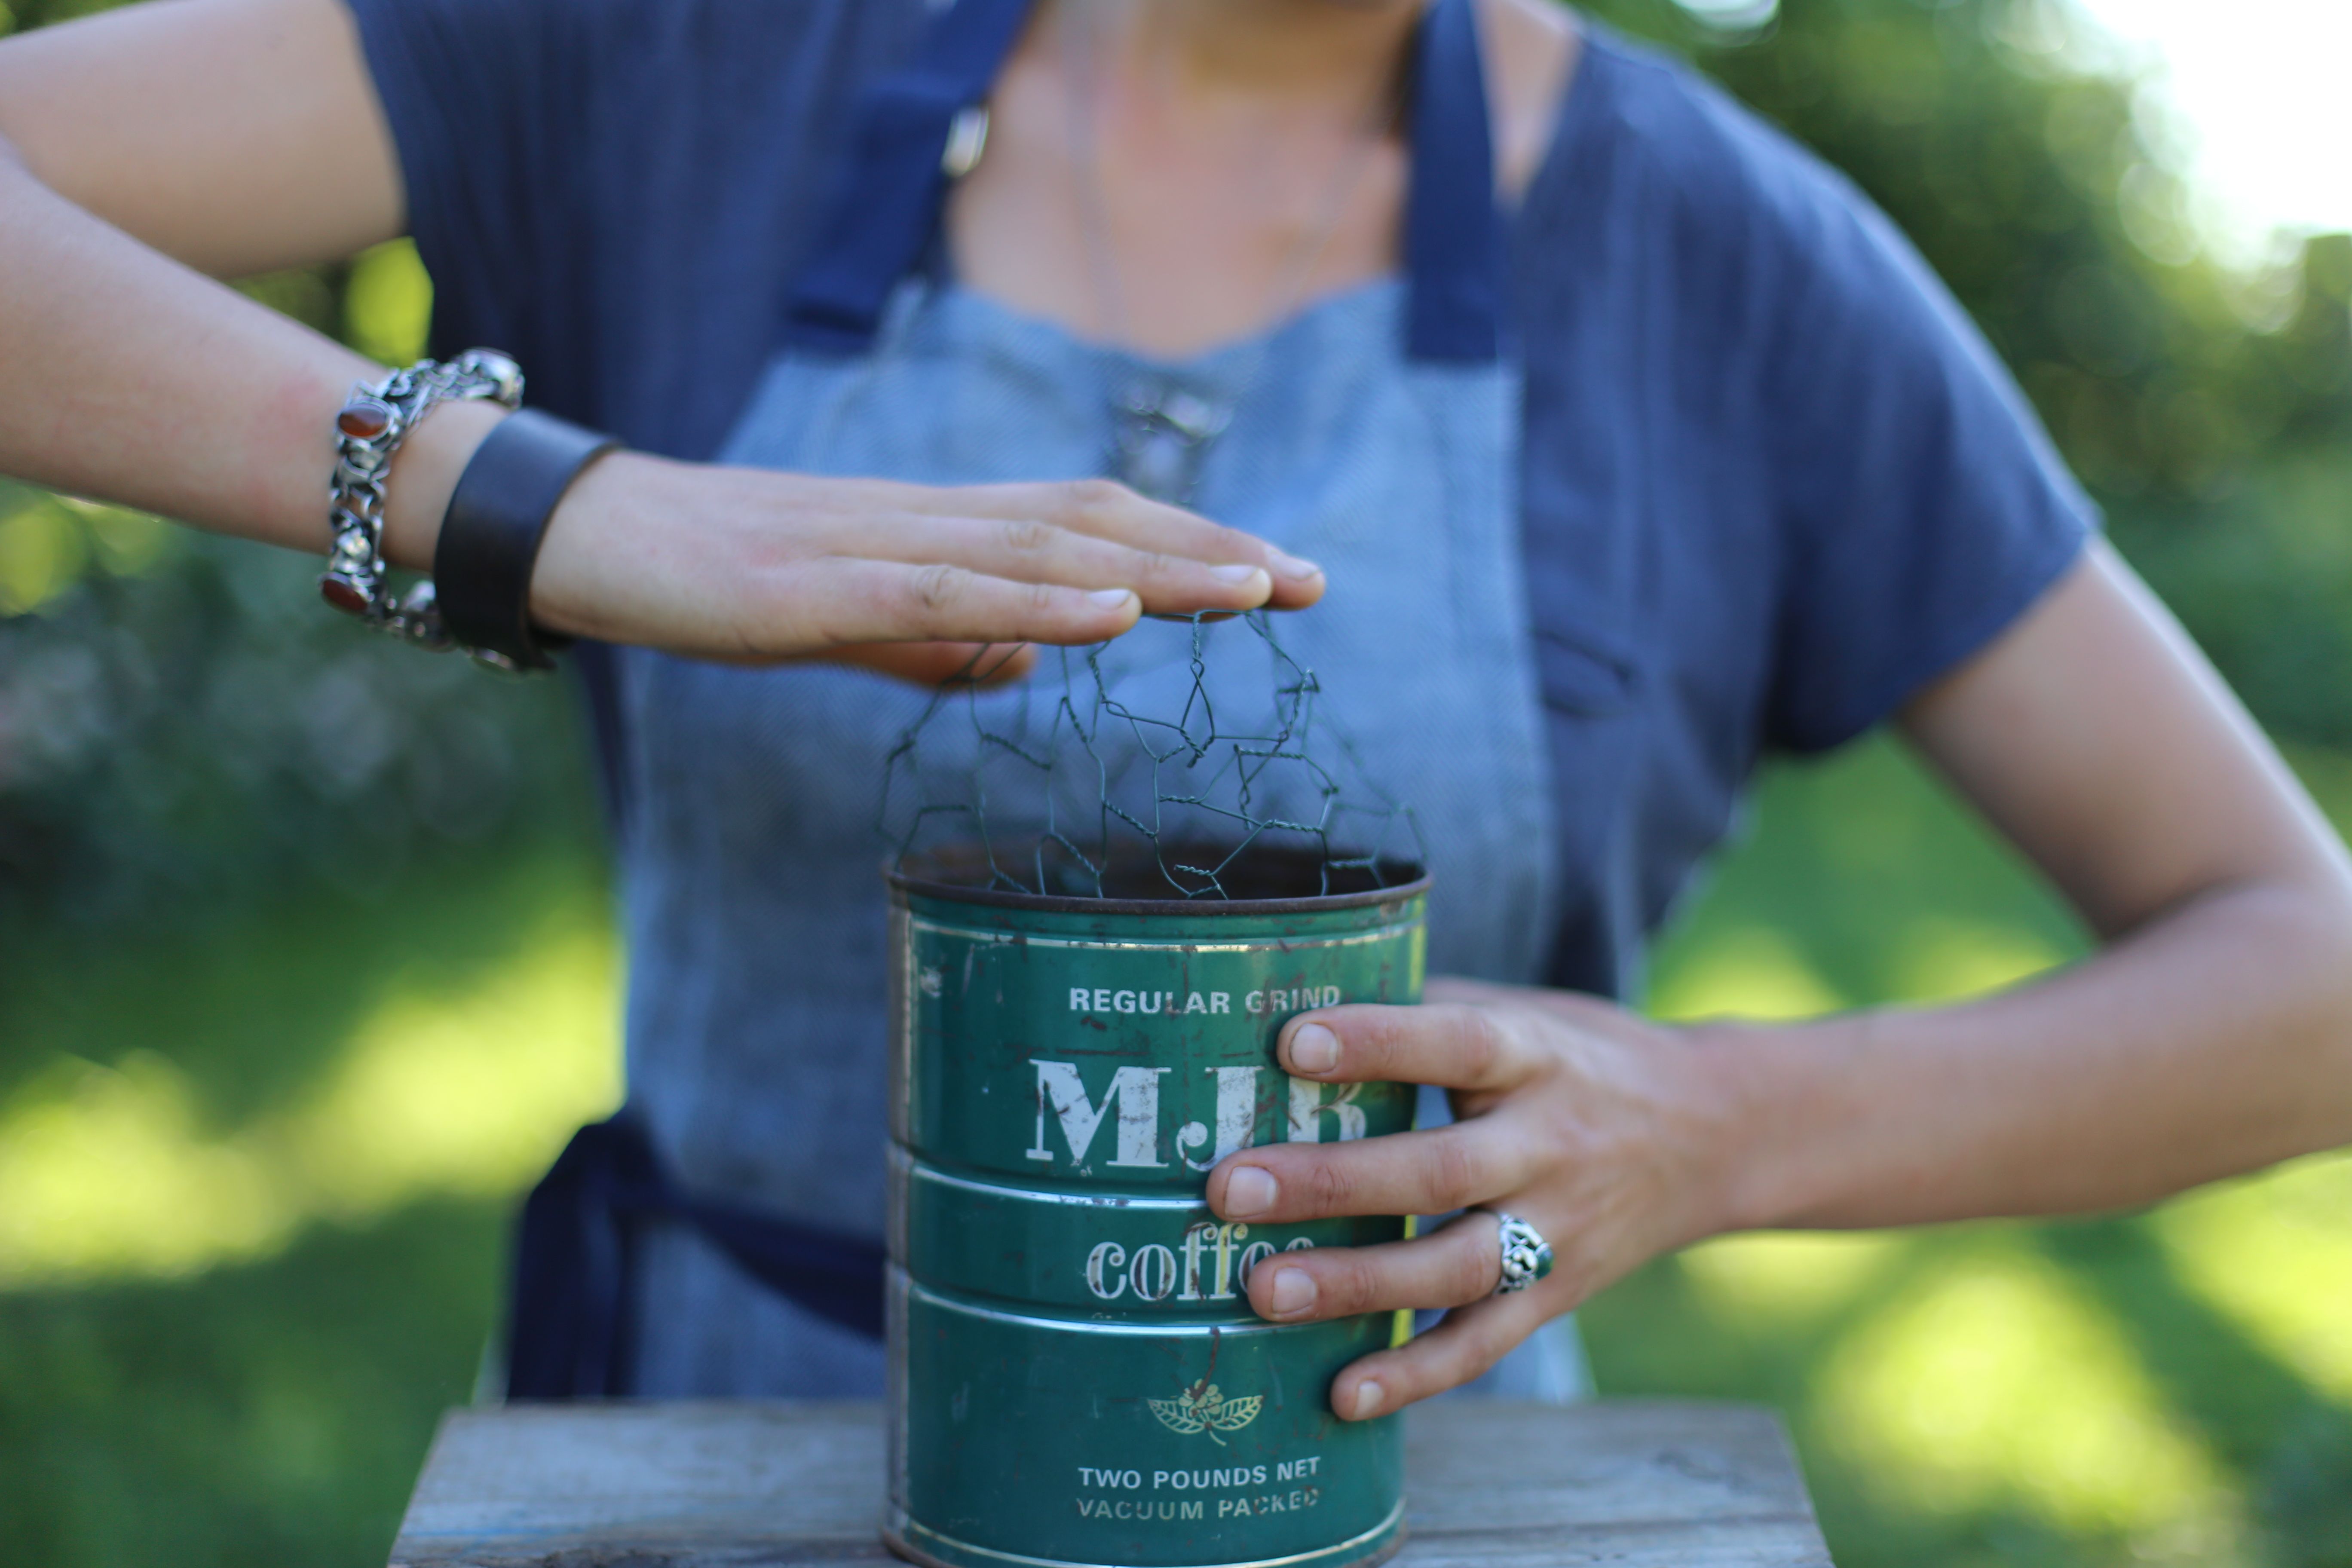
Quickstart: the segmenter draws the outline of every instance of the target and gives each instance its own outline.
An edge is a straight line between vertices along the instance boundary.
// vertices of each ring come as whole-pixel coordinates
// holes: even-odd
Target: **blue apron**
[[[943,151],[956,113],[984,100],[1029,0],[963,0],[936,18],[911,63],[868,90],[830,235],[796,282],[782,346],[719,458],[727,463],[944,485],[1097,476],[1121,434],[1114,401],[1139,380],[1233,409],[1200,458],[1191,505],[1327,567],[1327,602],[1276,625],[1287,652],[1320,677],[1325,715],[1346,733],[1366,776],[1413,807],[1432,868],[1431,970],[1532,984],[1557,922],[1559,859],[1517,508],[1519,375],[1500,350],[1502,239],[1471,0],[1437,0],[1416,37],[1404,273],[1324,298],[1255,339],[1171,363],[1090,344],[958,285],[939,241]],[[876,798],[891,749],[928,696],[872,673],[819,665],[753,670],[623,648],[613,666],[625,771],[620,849],[630,955],[627,1110],[579,1136],[525,1208],[509,1344],[510,1396],[844,1396],[880,1391],[887,938]],[[1104,653],[1105,687],[1130,709],[1174,717],[1191,689],[1191,627],[1148,622]],[[1565,1321],[1538,1335],[1482,1382],[1491,1392],[1567,1399],[1585,1390],[1581,1355]],[[1208,692],[1223,715],[1270,701],[1268,665],[1245,625],[1209,631]],[[935,722],[924,734],[928,764],[950,775],[977,763],[977,730],[1016,723],[1024,692],[982,694],[969,722]],[[1423,1121],[1444,1118],[1444,1096],[1425,1091]]]

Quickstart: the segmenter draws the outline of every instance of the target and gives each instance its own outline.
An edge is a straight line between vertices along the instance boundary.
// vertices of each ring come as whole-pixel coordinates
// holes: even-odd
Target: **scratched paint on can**
[[[1345,1002],[1416,1003],[1423,977],[1424,880],[1354,895],[1228,903],[1050,899],[984,893],[893,875],[891,1473],[886,1539],[904,1555],[960,1568],[1024,1563],[1172,1568],[1273,1564],[1336,1568],[1384,1557],[1402,1538],[1402,1430],[1397,1419],[1339,1423],[1327,1405],[1332,1375],[1391,1339],[1389,1315],[1281,1327],[1258,1320],[1244,1295],[1249,1275],[1282,1251],[1397,1239],[1402,1221],[1373,1217],[1259,1226],[1219,1221],[1203,1200],[1206,1172],[1234,1150],[1274,1142],[1345,1142],[1408,1128],[1412,1090],[1395,1084],[1328,1086],[1289,1079],[1274,1057],[1278,1026],[1296,1012]]]

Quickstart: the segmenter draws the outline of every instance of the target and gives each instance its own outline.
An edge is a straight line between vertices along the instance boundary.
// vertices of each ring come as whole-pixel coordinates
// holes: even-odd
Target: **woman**
[[[329,546],[320,498],[348,387],[383,373],[204,279],[329,258],[412,231],[436,280],[436,342],[511,350],[543,406],[625,440],[623,453],[542,431],[533,469],[496,398],[457,399],[417,423],[390,468],[382,542],[395,563],[434,563],[439,529],[529,536],[488,574],[440,565],[491,637],[578,636],[615,798],[631,947],[631,1121],[567,1155],[524,1258],[522,1346],[583,1208],[642,1206],[631,1321],[566,1328],[519,1392],[854,1393],[879,1384],[855,1286],[881,1223],[881,904],[865,835],[882,754],[921,694],[982,642],[1081,643],[1123,633],[1141,612],[1307,606],[1283,632],[1340,692],[1369,766],[1422,809],[1437,888],[1432,1005],[1321,1009],[1284,1026],[1281,1062],[1301,1079],[1405,1079],[1449,1090],[1458,1123],[1360,1143],[1251,1148],[1217,1166],[1209,1199],[1230,1220],[1481,1210],[1402,1245],[1290,1255],[1250,1279],[1252,1306],[1282,1321],[1391,1308],[1453,1309],[1439,1326],[1339,1375],[1331,1406],[1359,1420],[1516,1364],[1519,1389],[1569,1391],[1556,1320],[1649,1256],[1740,1227],[1873,1226],[2124,1206],[2352,1137],[2352,889],[2341,848],[2231,697],[2111,552],[2007,378],[1917,260],[1850,188],[1691,77],[1530,0],[183,0],[1,45],[0,469],[304,550]],[[1656,1026],[1618,1007],[1653,930],[1765,751],[1830,748],[1888,720],[2060,886],[2104,943],[2084,964],[1991,999],[1786,1025]],[[1547,1279],[1507,1269],[1489,1210],[1520,1216],[1558,1259]],[[539,505],[482,500],[520,473]]]

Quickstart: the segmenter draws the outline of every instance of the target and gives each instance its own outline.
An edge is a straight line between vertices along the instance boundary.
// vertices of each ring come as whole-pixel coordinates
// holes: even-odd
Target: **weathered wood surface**
[[[526,1405],[450,1413],[436,1437],[392,1554],[393,1568],[737,1568],[896,1563],[877,1540],[882,1475],[881,1413],[874,1403],[776,1403]],[[1601,1563],[1633,1568],[1826,1568],[1830,1563],[1791,1454],[1776,1419],[1756,1408],[1703,1404],[1608,1402],[1574,1408],[1464,1400],[1422,1407],[1408,1414],[1408,1540],[1394,1568],[1534,1568]]]

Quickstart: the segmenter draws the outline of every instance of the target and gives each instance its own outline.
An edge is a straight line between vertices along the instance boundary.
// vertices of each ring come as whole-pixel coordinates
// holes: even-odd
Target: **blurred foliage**
[[[463,1397],[494,1308],[503,1215],[567,1131],[616,1094],[616,967],[577,723],[557,682],[518,682],[388,644],[316,605],[311,563],[0,481],[0,1561],[59,1564],[378,1563],[438,1405]],[[1765,1399],[1790,1415],[1839,1560],[1849,1568],[2147,1563],[2352,1568],[2352,1177],[2342,1162],[2315,1162],[2132,1217],[1873,1237],[1735,1238],[1654,1264],[1587,1311],[1603,1388]],[[1854,177],[1910,233],[2010,361],[2136,560],[2273,728],[2306,742],[2352,748],[2352,239],[2324,236],[2235,271],[2204,252],[2162,109],[2055,0],[1594,0],[1596,15],[1684,51]],[[1773,1016],[1967,994],[2027,976],[2081,950],[2074,922],[1889,745],[1766,780],[1756,830],[1660,958],[1658,1009]],[[246,282],[251,295],[392,363],[420,353],[432,294],[411,247],[396,243],[348,262]],[[2295,760],[2341,824],[2352,811],[2352,761],[2306,749]],[[0,0],[0,34],[105,8],[111,0]]]
[[[514,836],[586,833],[592,814],[576,717],[558,683],[497,678],[460,658],[425,657],[322,610],[314,589],[317,563],[244,542],[193,534],[125,510],[49,494],[0,479],[0,923],[61,918],[126,930],[320,880],[353,889],[380,885],[408,863],[471,853]],[[242,285],[256,298],[390,363],[420,355],[431,290],[411,245],[381,246],[347,265],[271,275]]]
[[[2352,1568],[2352,1155],[2337,1153],[2194,1194],[2145,1214],[2050,1224],[1978,1224],[1887,1233],[1737,1236],[1655,1261],[1588,1306],[1582,1317],[1603,1393],[1754,1399],[1789,1417],[1836,1561],[1845,1568],[2082,1568],[2130,1563],[2202,1568]],[[1817,767],[1777,772],[1759,793],[1757,826],[1659,952],[1651,1009],[1664,1016],[1794,1016],[1876,1004],[1937,1001],[2012,984],[2084,952],[2083,931],[2041,880],[1892,742],[1876,739]],[[2340,831],[2352,825],[2352,760],[2334,752],[2295,752],[2290,758]]]
[[[395,900],[331,892],[112,951],[71,930],[36,933],[16,955],[0,1008],[10,1075],[0,1080],[0,1560],[78,1568],[159,1563],[363,1568],[379,1562],[439,1405],[465,1398],[495,1309],[507,1194],[615,1092],[617,972],[597,866],[578,848],[409,874]],[[2352,1161],[2340,1156],[2221,1186],[2147,1214],[2068,1224],[1964,1226],[1884,1235],[1737,1237],[1654,1263],[1583,1314],[1603,1392],[1760,1400],[1787,1415],[1843,1568],[2352,1567]],[[1956,994],[2018,980],[2081,951],[2081,933],[2040,884],[1888,742],[1768,782],[1758,826],[1662,953],[1654,994],[1662,1013],[1769,1016]],[[2352,820],[2352,761],[2317,752],[2294,758],[2339,826]]]
[[[404,871],[550,835],[583,840],[593,816],[575,713],[557,682],[502,679],[454,658],[423,658],[320,607],[314,563],[258,546],[191,533],[120,509],[55,496],[0,478],[0,933],[60,919],[125,935],[309,888],[381,889]],[[244,280],[247,294],[386,363],[422,355],[432,290],[412,245],[400,240],[344,262]],[[110,9],[110,0],[15,0],[0,6],[0,34]]]
[[[2352,236],[2310,237],[2251,272],[2207,254],[2179,170],[2181,134],[2149,86],[2118,68],[2100,34],[2059,0],[1790,0],[1786,5],[1600,0],[1584,9],[1633,32],[1687,51],[1736,93],[1851,175],[1909,234],[2016,372],[2071,464],[2108,510],[2114,536],[2271,728],[2299,739],[2347,745],[2352,738]]]
[[[591,814],[572,714],[560,687],[494,677],[459,659],[425,658],[322,610],[316,597],[316,563],[229,541],[190,536],[121,510],[29,492],[0,482],[0,597],[32,609],[0,621],[0,921],[69,919],[133,931],[176,911],[198,917],[226,900],[271,897],[317,879],[356,889],[379,885],[407,861],[459,853],[551,826],[576,833]]]

